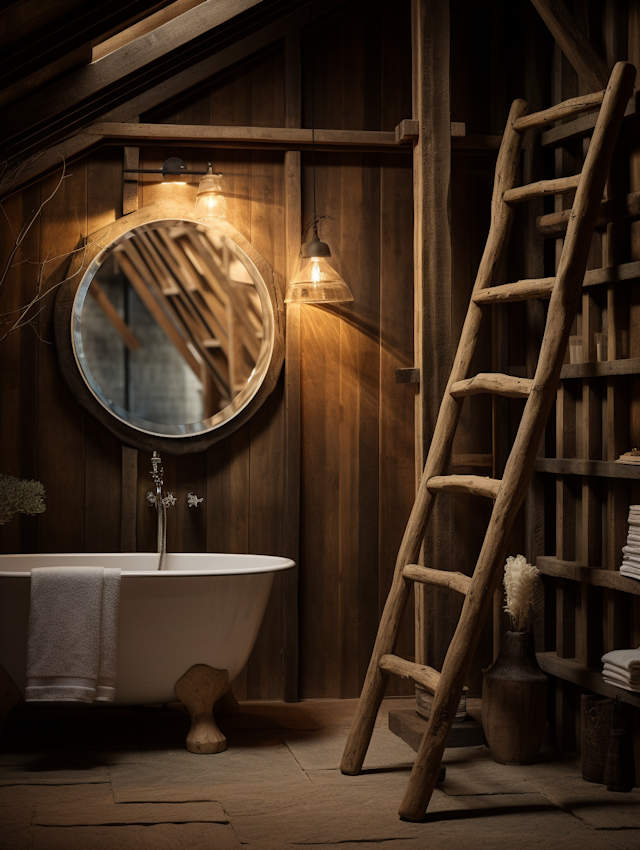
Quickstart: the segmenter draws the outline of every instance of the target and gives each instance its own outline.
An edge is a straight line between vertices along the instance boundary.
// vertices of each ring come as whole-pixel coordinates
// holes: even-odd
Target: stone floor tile
[[[228,819],[218,802],[116,803],[108,785],[82,785],[80,786],[37,787],[23,788],[30,793],[33,807],[32,824],[55,827],[101,825],[132,824],[186,823],[194,822],[227,823]]]
[[[545,792],[546,796],[564,809],[583,821],[594,829],[616,830],[621,829],[633,829],[640,830],[640,789],[637,788],[628,793],[608,792],[605,786],[586,782],[580,777],[569,777],[559,776],[555,786],[548,786]]]
[[[23,829],[15,830],[5,829],[0,824],[0,847],[4,850],[31,850],[33,843],[32,829]]]
[[[459,796],[525,793],[534,793],[540,789],[530,781],[525,767],[498,764],[494,762],[487,747],[479,747],[447,749],[442,761],[446,769],[446,776],[440,787],[450,796]]]
[[[295,733],[283,735],[283,739],[302,768],[306,770],[334,769],[339,767],[346,742],[348,730],[344,728],[322,729],[316,733]],[[416,755],[411,747],[386,728],[375,728],[364,763],[364,768],[378,768],[402,765],[412,765]]]
[[[424,832],[423,825],[400,820],[397,813],[398,801],[381,788],[376,790],[355,788],[349,793],[333,788],[314,786],[316,791],[305,800],[281,798],[269,811],[238,815],[229,810],[232,824],[242,844],[261,843],[274,848],[291,844],[326,844],[352,841],[369,842],[384,842],[397,838],[419,838]],[[436,790],[432,799],[432,807],[434,811],[453,807],[450,798]]]
[[[242,739],[233,742],[225,752],[203,756],[182,751],[173,753],[164,759],[136,765],[115,765],[109,769],[115,802],[175,802],[197,800],[218,800],[221,788],[227,786],[242,785],[248,782],[288,784],[308,783],[309,781],[288,748],[280,740],[268,739]]]
[[[31,839],[33,843],[23,850],[115,850],[197,850],[239,850],[240,844],[231,826],[211,823],[188,823],[186,824],[175,824],[86,827],[34,827],[31,831]]]
[[[0,766],[0,786],[23,785],[69,785],[106,783],[110,781],[107,767],[103,765],[96,766],[88,765],[48,765],[37,765],[30,769],[14,765],[8,765]]]
[[[634,829],[627,830],[599,831],[600,834],[607,837],[610,842],[611,850],[637,850],[640,846],[640,830]]]
[[[32,825],[34,802],[29,786],[0,787],[0,827],[9,830],[16,830],[28,828]]]

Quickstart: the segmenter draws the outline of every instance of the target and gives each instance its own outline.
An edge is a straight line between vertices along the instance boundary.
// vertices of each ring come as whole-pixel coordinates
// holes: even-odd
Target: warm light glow
[[[353,301],[353,296],[348,286],[326,258],[314,256],[310,258],[301,258],[299,270],[289,285],[286,294],[285,303],[323,303]]]
[[[321,273],[320,269],[319,258],[311,258],[312,267],[311,274],[311,281],[315,284],[319,283],[321,279]]]
[[[198,220],[219,220],[228,218],[228,209],[226,199],[222,192],[221,183],[221,175],[212,173],[211,170],[201,180],[198,190],[195,207],[195,218]]]
[[[178,185],[182,186],[187,185],[187,181],[171,181],[163,180],[163,182],[159,185],[174,186]]]

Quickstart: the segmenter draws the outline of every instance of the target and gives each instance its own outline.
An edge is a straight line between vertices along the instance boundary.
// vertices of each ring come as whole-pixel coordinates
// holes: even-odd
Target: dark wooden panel
[[[60,374],[54,345],[42,344],[39,349],[39,401],[40,409],[38,443],[38,472],[47,492],[47,510],[39,518],[39,550],[45,552],[84,551],[85,543],[84,523],[85,515],[85,413],[70,393]],[[63,181],[58,192],[42,212],[40,222],[40,258],[57,258],[46,265],[46,274],[50,285],[68,275],[72,259],[69,254],[77,248],[87,231],[87,161],[74,164],[73,173]],[[48,299],[39,318],[39,335],[48,342],[53,343],[52,313],[54,300]],[[57,180],[55,176],[42,181],[42,192],[45,197],[51,193]]]

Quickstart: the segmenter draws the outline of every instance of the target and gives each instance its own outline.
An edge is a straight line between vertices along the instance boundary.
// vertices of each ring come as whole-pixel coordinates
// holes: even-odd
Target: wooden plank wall
[[[635,647],[640,643],[638,598],[632,585],[627,592],[580,581],[571,565],[583,564],[615,573],[619,569],[626,537],[628,506],[639,501],[638,483],[623,477],[612,477],[607,471],[583,476],[573,459],[612,461],[635,445],[640,435],[634,411],[638,408],[638,377],[624,374],[562,380],[542,455],[568,460],[565,474],[538,474],[528,506],[527,553],[531,560],[538,559],[546,572],[544,618],[538,620],[537,648],[546,650],[557,674],[551,677],[550,717],[558,749],[581,751],[581,695],[590,687],[607,696],[600,677],[602,653],[613,649]],[[612,361],[638,357],[638,280],[585,288],[573,333],[582,337],[584,362],[596,362],[595,333],[607,333],[608,340],[605,358]],[[574,0],[572,14],[610,69],[617,60],[628,59],[638,65],[640,60],[640,5],[636,2],[589,3],[585,0]],[[592,242],[588,268],[612,267],[638,258],[637,224],[619,223],[597,230]],[[637,190],[636,164],[640,149],[636,122],[626,122],[620,136],[606,192],[609,197]],[[580,171],[588,145],[588,137],[571,138],[544,151],[537,164],[530,162],[533,177],[565,176]],[[545,64],[552,103],[594,90],[576,72],[556,44]],[[524,231],[524,248],[531,276],[553,275],[562,247],[562,237],[543,244],[532,229]],[[512,339],[511,363],[530,362],[539,320],[529,312],[526,325],[527,345]],[[541,70],[539,61],[527,63],[527,86],[536,89]],[[636,764],[640,750],[640,709],[634,708]],[[571,196],[555,199],[557,210],[571,206]],[[541,33],[529,31],[532,49]],[[532,56],[542,56],[544,51],[534,49]],[[569,562],[564,569],[559,562]]]
[[[338,309],[302,308],[300,333],[302,437],[300,579],[300,697],[357,696],[413,495],[413,387],[395,384],[395,369],[413,364],[412,208],[410,155],[317,154],[318,211],[335,217],[323,229],[354,293],[355,303]],[[149,456],[121,446],[73,400],[59,375],[53,346],[50,302],[36,325],[2,343],[0,383],[0,471],[43,481],[47,492],[47,511],[37,518],[19,517],[0,529],[0,552],[153,550],[155,517],[143,498],[148,486]],[[167,485],[180,499],[169,515],[168,550],[285,553],[286,439],[284,375],[271,397],[247,425],[203,454],[163,458]],[[315,126],[392,130],[411,111],[409,1],[390,4],[357,0],[316,25]],[[142,147],[140,167],[158,167],[170,153],[182,156],[190,167],[199,168],[210,159],[225,175],[231,220],[284,279],[286,244],[284,153]],[[188,95],[140,117],[143,121],[197,124],[286,126],[285,49],[282,41]],[[44,211],[23,252],[28,259],[54,258],[49,269],[62,268],[81,237],[120,216],[122,208],[122,148],[105,148],[70,165],[63,187]],[[285,656],[285,587],[278,576],[253,656],[235,684],[238,698],[291,698],[297,689]],[[5,210],[15,230],[52,187],[53,177],[9,200]],[[24,262],[13,272],[1,302],[4,311],[23,303],[34,285],[34,265]],[[150,176],[140,180],[139,204],[149,203],[171,190],[194,196],[195,186],[163,186]],[[302,31],[303,126],[310,126],[310,33]],[[311,218],[312,181],[310,155],[303,155],[303,222]],[[189,489],[206,498],[198,512],[185,509]],[[412,624],[409,620],[400,651],[413,653]],[[12,237],[2,225],[0,250],[6,255]]]

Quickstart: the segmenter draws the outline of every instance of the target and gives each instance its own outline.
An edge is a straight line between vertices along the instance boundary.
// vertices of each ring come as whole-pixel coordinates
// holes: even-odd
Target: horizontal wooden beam
[[[401,144],[410,144],[419,138],[419,121],[414,119],[404,119],[395,127],[395,133],[396,143]],[[451,137],[464,137],[466,133],[466,125],[462,122],[451,122]]]
[[[562,560],[547,556],[537,557],[536,564],[541,573],[553,577],[567,579],[636,595],[640,595],[640,582],[634,579],[621,574],[618,570],[609,570],[598,567],[591,567],[575,562]]]
[[[618,697],[621,701],[640,708],[640,695],[629,691],[606,684],[603,679],[601,670],[588,668],[575,658],[559,658],[555,652],[541,652],[536,654],[539,665],[544,672],[570,682],[585,690],[591,691],[610,698]]]
[[[6,143],[21,136],[32,127],[46,123],[59,115],[75,108],[78,104],[96,97],[102,91],[121,82],[124,78],[139,72],[146,66],[163,58],[165,54],[175,51],[191,41],[263,1],[261,0],[207,0],[200,5],[116,50],[90,65],[72,72],[61,81],[57,81],[6,108],[0,130],[0,139]]]
[[[566,475],[575,475],[607,478],[640,479],[640,464],[636,465],[604,461],[580,459],[538,458],[534,467],[536,472]]]
[[[381,149],[403,153],[410,153],[406,147],[397,143],[393,132],[361,130],[345,130],[298,128],[288,128],[245,126],[224,126],[99,122],[86,129],[86,133],[96,135],[102,141],[113,143],[152,143],[165,145],[170,144],[202,144],[209,146],[216,144],[225,146],[274,147],[281,149],[311,149],[315,135],[315,149]]]
[[[561,369],[560,379],[585,378],[610,377],[618,375],[633,375],[640,374],[640,358],[627,358],[623,359],[597,362],[570,364],[565,364]]]

